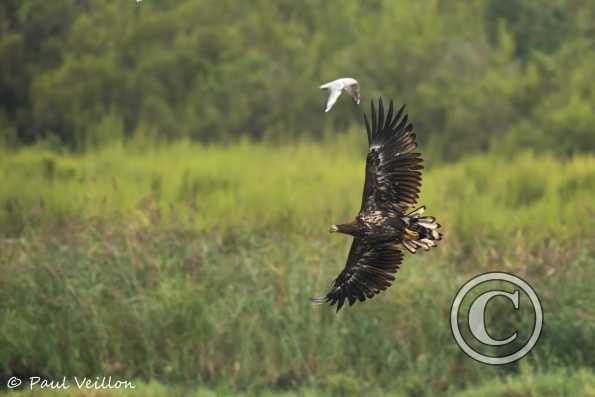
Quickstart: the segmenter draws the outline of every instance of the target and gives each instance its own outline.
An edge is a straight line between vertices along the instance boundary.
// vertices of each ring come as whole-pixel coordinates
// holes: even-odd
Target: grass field
[[[591,304],[595,299],[595,248],[592,229],[595,225],[595,157],[584,155],[565,160],[529,153],[469,157],[456,163],[431,166],[425,174],[421,201],[442,224],[446,238],[436,250],[406,258],[394,287],[377,298],[336,315],[329,307],[311,305],[307,298],[321,293],[343,266],[350,241],[345,236],[327,235],[328,224],[349,220],[359,207],[363,180],[363,153],[349,149],[365,144],[347,134],[342,142],[275,147],[244,142],[230,147],[206,147],[183,143],[158,149],[131,149],[120,145],[82,155],[58,155],[38,147],[0,154],[0,370],[3,379],[13,373],[57,377],[66,375],[113,376],[136,380],[140,389],[126,392],[55,392],[59,396],[98,395],[221,395],[256,394],[282,396],[362,395],[427,396],[595,396],[595,313]],[[484,366],[466,357],[453,342],[448,323],[450,304],[458,288],[473,275],[490,270],[504,270],[525,277],[539,293],[545,310],[545,326],[541,340],[529,356],[518,363],[499,368]],[[41,395],[41,391],[21,391],[16,396]]]
[[[558,397],[562,396],[591,397],[595,395],[595,376],[592,371],[582,370],[572,373],[561,370],[546,374],[538,374],[524,370],[519,377],[505,377],[492,380],[478,387],[472,387],[464,391],[452,394],[451,397],[500,397],[521,396]],[[156,383],[137,383],[134,390],[120,391],[104,391],[84,393],[78,391],[55,392],[57,391],[7,393],[12,397],[22,397],[26,396],[35,397],[43,396],[58,397],[79,397],[83,396],[104,397],[129,397],[141,395],[145,397],[164,397],[168,396],[177,397],[243,397],[247,394],[222,388],[218,389],[194,388],[175,386],[166,386]],[[295,391],[263,390],[256,394],[263,397],[320,397],[333,395],[346,396],[354,395],[352,390],[326,385],[318,388],[303,388]],[[371,388],[358,392],[373,397],[402,397],[407,394]]]
[[[216,235],[273,234],[304,235],[314,233],[319,237],[326,232],[328,224],[352,217],[359,206],[363,181],[364,152],[358,153],[348,147],[365,147],[363,140],[356,146],[348,136],[347,143],[322,145],[306,144],[280,148],[246,143],[233,147],[204,147],[183,143],[158,150],[136,150],[118,146],[79,156],[60,156],[38,149],[26,149],[14,154],[0,152],[0,173],[3,182],[0,187],[0,229],[6,234],[21,234],[27,230],[36,230],[41,226],[55,226],[75,220],[101,219],[113,221],[125,217],[143,223],[158,222],[160,226],[177,226]],[[595,191],[595,157],[581,156],[565,161],[525,153],[507,156],[475,156],[460,162],[431,169],[425,176],[422,199],[447,227],[452,241],[469,243],[478,238],[490,238],[508,242],[521,233],[530,245],[551,238],[562,240],[581,236],[593,226],[595,209],[591,199]]]

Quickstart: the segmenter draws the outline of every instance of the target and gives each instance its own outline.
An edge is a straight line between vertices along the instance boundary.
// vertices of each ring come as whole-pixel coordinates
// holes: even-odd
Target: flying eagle
[[[424,206],[408,212],[416,204],[420,191],[423,167],[421,154],[416,151],[417,144],[412,124],[408,123],[408,115],[403,115],[404,105],[395,115],[392,99],[386,114],[381,97],[376,112],[373,100],[371,106],[371,126],[364,113],[369,148],[366,161],[365,182],[360,212],[351,223],[332,225],[329,231],[347,234],[353,236],[353,240],[344,269],[331,284],[329,292],[323,296],[311,299],[317,303],[327,302],[331,305],[337,304],[338,312],[347,300],[351,306],[356,300],[363,301],[371,298],[389,287],[395,279],[393,275],[399,268],[403,258],[401,245],[414,254],[419,247],[427,250],[435,246],[442,236],[437,230],[440,226],[434,217],[423,216]]]

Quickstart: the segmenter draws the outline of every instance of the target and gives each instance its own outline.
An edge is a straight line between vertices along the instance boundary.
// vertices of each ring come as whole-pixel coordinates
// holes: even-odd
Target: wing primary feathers
[[[384,129],[387,129],[390,124],[392,120],[393,113],[394,107],[394,103],[392,99],[391,100],[389,106],[388,114],[387,115],[385,125],[384,124]]]
[[[378,244],[369,242],[364,239],[356,238],[352,244],[345,267],[332,283],[329,291],[325,296],[310,298],[315,303],[322,303],[326,302],[332,305],[337,305],[337,312],[343,307],[346,300],[351,305],[358,301],[362,302],[373,297],[390,286],[395,279],[393,275],[399,268],[403,257],[403,253],[392,244],[382,243]]]
[[[391,122],[390,126],[389,127],[390,129],[394,129],[395,124],[396,125],[400,118],[402,114],[405,109],[406,106],[407,105],[403,104],[397,113],[397,114]]]
[[[408,119],[408,115],[404,115],[403,119],[401,121],[397,127],[396,126],[397,133],[404,131],[404,129],[407,124]]]
[[[364,115],[369,148],[366,163],[366,176],[360,211],[385,209],[402,213],[417,203],[419,189],[421,182],[422,159],[420,154],[415,151],[417,147],[416,136],[413,132],[413,125],[408,122],[409,118],[405,112],[406,106],[401,105],[395,115],[395,102],[390,100],[387,110],[385,109],[384,100],[380,98],[376,101],[371,101],[371,115]]]
[[[373,140],[375,137],[377,126],[377,121],[375,109],[374,105],[374,101],[372,99],[371,104],[371,108],[372,124],[372,128]]]
[[[364,120],[366,127],[367,136],[368,140],[368,145],[370,146],[372,143],[372,136],[369,123],[367,117],[365,113],[364,114]]]
[[[378,120],[378,125],[379,129],[384,127],[384,108],[383,104],[382,97],[380,97],[379,100]]]

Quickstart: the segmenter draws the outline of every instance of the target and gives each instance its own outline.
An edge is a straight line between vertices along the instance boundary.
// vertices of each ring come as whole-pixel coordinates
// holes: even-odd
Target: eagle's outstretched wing
[[[363,301],[372,297],[389,287],[395,279],[393,275],[399,268],[403,255],[396,244],[389,243],[381,244],[371,244],[363,239],[355,238],[352,243],[345,268],[332,283],[329,292],[324,296],[312,298],[314,302],[319,303],[328,302],[332,305],[337,304],[338,312],[347,300],[351,306],[356,300]]]
[[[402,116],[405,107],[404,104],[394,116],[392,99],[385,117],[383,102],[380,97],[377,113],[373,101],[371,103],[371,126],[365,114],[364,118],[367,130],[369,148],[366,163],[366,172],[364,190],[360,212],[380,209],[394,211],[404,214],[408,208],[415,205],[418,198],[421,185],[422,158],[420,153],[415,152],[417,145],[412,124],[408,123],[408,115]]]

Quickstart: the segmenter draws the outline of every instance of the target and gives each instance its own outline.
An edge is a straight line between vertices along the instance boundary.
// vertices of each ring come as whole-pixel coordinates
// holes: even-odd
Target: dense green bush
[[[233,141],[239,134],[283,143],[301,135],[318,137],[329,131],[339,131],[360,120],[359,112],[345,97],[329,116],[322,113],[324,94],[316,88],[320,83],[348,74],[361,80],[364,104],[379,93],[409,104],[415,121],[431,143],[437,157],[449,159],[496,146],[507,152],[520,146],[563,153],[595,150],[591,110],[595,105],[591,72],[595,67],[591,22],[595,9],[592,1],[539,0],[515,1],[477,0],[464,3],[425,0],[331,1],[311,0],[300,2],[262,0],[255,2],[190,0],[145,2],[8,0],[0,5],[0,140],[24,143],[45,140],[79,150],[138,134],[162,141],[184,137],[202,141]]]

